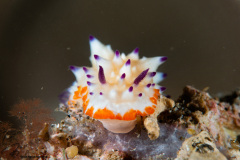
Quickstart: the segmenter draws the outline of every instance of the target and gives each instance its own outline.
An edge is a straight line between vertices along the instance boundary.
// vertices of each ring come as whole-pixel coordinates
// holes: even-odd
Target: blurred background
[[[106,0],[70,1],[64,0],[60,1],[46,0],[37,1],[17,0],[0,0],[0,103],[1,111],[0,120],[8,120],[7,112],[19,99],[40,98],[46,106],[53,110],[58,107],[58,95],[65,89],[69,87],[75,78],[69,69],[69,65],[90,66],[89,57],[90,53],[88,37],[91,33],[105,44],[110,44],[114,50],[118,49],[122,52],[129,53],[136,47],[140,47],[140,56],[168,56],[168,61],[159,67],[159,71],[166,72],[169,76],[160,84],[167,87],[165,94],[170,94],[174,100],[182,93],[182,88],[186,85],[192,85],[200,90],[208,86],[210,94],[214,96],[220,93],[225,94],[230,93],[240,86],[240,0],[234,0],[140,0]],[[56,116],[59,120],[64,115]]]

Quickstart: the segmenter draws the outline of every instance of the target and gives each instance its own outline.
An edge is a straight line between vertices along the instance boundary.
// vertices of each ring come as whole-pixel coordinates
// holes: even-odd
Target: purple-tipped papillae
[[[142,93],[138,93],[140,94],[137,96],[141,97],[142,95]]]
[[[125,64],[127,66],[129,66],[131,64],[131,60],[129,58]]]
[[[168,77],[167,76],[167,73],[163,73],[162,76],[164,78]]]
[[[94,57],[97,61],[98,60],[101,58],[99,56],[95,54]]]
[[[71,65],[70,67],[69,65],[70,70],[74,71],[78,68],[76,67]]]
[[[59,99],[61,103],[66,104],[67,104],[69,96],[70,96],[70,92],[69,91],[65,91],[63,92],[59,95]]]
[[[88,71],[89,70],[85,67],[83,67],[84,72],[87,73]]]
[[[149,73],[150,78],[151,77],[154,77],[156,74],[156,72],[153,72]]]
[[[134,49],[134,53],[137,54],[139,53],[139,48],[138,47]]]
[[[149,88],[151,85],[151,83],[150,83],[145,86]]]
[[[124,72],[121,76],[121,79],[124,79],[126,75]]]
[[[94,36],[90,35],[89,38],[90,41],[92,41],[96,38]]]
[[[165,57],[161,57],[160,60],[160,62],[163,62],[167,60],[169,58]]]
[[[99,66],[98,78],[99,78],[100,83],[105,84],[106,82],[106,81],[103,68],[101,67],[103,66]]]
[[[160,91],[165,91],[166,89],[166,87],[160,87]]]
[[[132,86],[129,88],[129,92],[132,92],[133,91],[133,87]]]
[[[145,70],[141,73],[139,75],[134,81],[134,84],[137,85],[144,79],[148,72],[149,68]]]
[[[166,96],[164,97],[171,98],[171,96],[169,95],[164,95]]]
[[[87,80],[87,84],[89,87],[92,83],[88,81]]]
[[[88,74],[87,76],[86,74],[87,78],[92,78],[93,76]]]
[[[115,52],[116,57],[118,58],[120,55],[120,53],[117,49]]]

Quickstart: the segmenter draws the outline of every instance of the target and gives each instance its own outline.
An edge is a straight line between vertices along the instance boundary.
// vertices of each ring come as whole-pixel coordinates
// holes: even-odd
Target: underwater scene
[[[120,160],[240,160],[240,154],[240,4],[239,0],[199,0],[137,1],[104,0],[100,1],[91,0],[87,1],[28,1],[24,0],[16,1],[2,0],[0,4],[0,71],[1,75],[0,106],[0,160],[7,160]]]

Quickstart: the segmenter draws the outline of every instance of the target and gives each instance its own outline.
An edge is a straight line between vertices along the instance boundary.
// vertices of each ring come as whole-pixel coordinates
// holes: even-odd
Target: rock
[[[229,155],[231,160],[239,160],[240,158],[240,151],[236,149],[229,149],[228,152]]]
[[[66,151],[67,157],[72,159],[73,158],[76,156],[77,156],[78,152],[78,147],[73,145],[71,146],[66,148]]]
[[[200,160],[204,159],[213,160],[227,160],[227,158],[220,152],[219,151],[216,146],[213,139],[210,136],[208,132],[204,131],[203,131],[198,134],[198,135],[191,137],[184,141],[180,150],[179,150],[177,158],[174,160],[183,160],[187,159],[192,160]]]
[[[144,125],[148,132],[148,137],[152,140],[154,140],[158,138],[160,134],[160,129],[158,124],[158,120],[157,118],[159,114],[169,108],[172,108],[174,105],[175,104],[174,101],[163,96],[161,96],[158,101],[158,105],[154,114],[150,115],[149,116],[145,118],[144,123]]]
[[[38,137],[42,139],[44,141],[48,141],[50,137],[48,130],[49,125],[50,124],[46,123],[45,122],[44,127],[39,133]]]

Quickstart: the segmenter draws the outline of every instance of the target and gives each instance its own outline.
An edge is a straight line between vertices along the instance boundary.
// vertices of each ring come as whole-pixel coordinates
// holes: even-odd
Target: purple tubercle
[[[150,77],[154,77],[156,74],[156,72],[150,72],[149,75]]]
[[[90,86],[92,85],[92,83],[88,81],[87,80],[87,85]]]
[[[62,92],[58,97],[61,103],[65,104],[66,106],[69,99],[70,93],[70,92],[66,90],[67,91]]]
[[[87,78],[92,78],[93,76],[88,74],[87,76],[86,74]]]
[[[129,88],[129,92],[132,92],[133,91],[133,87],[132,86]]]
[[[168,77],[167,76],[167,73],[163,73],[162,76],[164,78]]]
[[[90,35],[89,38],[90,41],[92,41],[96,38],[94,36]]]
[[[117,49],[115,52],[116,57],[119,58],[120,57],[120,53]]]
[[[131,62],[129,58],[125,64],[127,66],[128,66],[132,63]]]
[[[146,85],[146,87],[150,88],[151,84],[152,83],[150,83]]]
[[[155,85],[155,83],[152,83],[151,86],[154,87]]]
[[[162,92],[166,90],[166,87],[160,87],[160,91],[162,91]]]
[[[94,57],[96,60],[99,60],[100,58],[101,57],[95,54]]]
[[[71,71],[75,71],[77,68],[76,67],[71,65],[70,67],[69,65],[69,67]]]
[[[140,94],[137,96],[142,97],[142,93],[138,93]]]
[[[164,97],[171,98],[171,96],[169,95],[164,95],[166,96]]]
[[[126,75],[124,72],[121,76],[121,79],[125,79]]]
[[[84,72],[87,73],[88,71],[89,70],[85,67],[83,67]]]
[[[139,75],[134,81],[134,84],[137,85],[144,79],[147,74],[149,70],[149,68],[145,70],[141,73]]]
[[[161,57],[160,60],[160,62],[163,62],[167,60],[169,58],[165,57]]]
[[[98,94],[103,95],[103,93],[101,92]]]
[[[100,83],[105,84],[106,82],[106,81],[103,68],[101,67],[103,66],[99,66],[98,78],[99,78]]]
[[[92,95],[95,93],[91,92],[88,94]]]
[[[137,54],[139,53],[139,48],[138,47],[134,49],[134,53]]]

